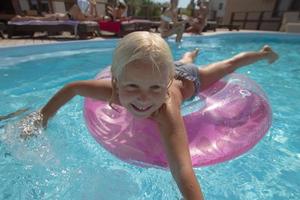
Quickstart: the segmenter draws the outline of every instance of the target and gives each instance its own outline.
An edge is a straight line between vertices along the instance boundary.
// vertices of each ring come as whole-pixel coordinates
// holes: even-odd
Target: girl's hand
[[[45,121],[43,121],[43,116],[40,111],[36,111],[31,113],[21,120],[18,124],[18,126],[20,130],[21,131],[20,136],[22,139],[29,139],[30,137],[39,135],[42,131],[44,126]]]

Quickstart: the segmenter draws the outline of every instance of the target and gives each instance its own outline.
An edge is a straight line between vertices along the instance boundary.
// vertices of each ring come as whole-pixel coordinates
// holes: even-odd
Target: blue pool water
[[[0,49],[0,96],[1,102],[0,115],[5,115],[21,108],[30,108],[28,112],[18,117],[0,121],[0,199],[75,199],[135,200],[148,199],[181,199],[180,194],[169,172],[159,169],[138,167],[122,162],[104,150],[89,134],[85,126],[82,112],[83,98],[77,97],[61,109],[49,124],[47,130],[37,137],[26,141],[20,141],[15,123],[27,114],[41,107],[60,88],[67,83],[73,81],[93,78],[102,68],[111,63],[112,52],[118,40],[105,40],[107,41],[91,42],[87,41]],[[299,186],[300,182],[300,63],[300,35],[258,34],[227,34],[218,36],[202,37],[186,37],[181,45],[176,45],[172,38],[169,42],[175,58],[179,59],[184,52],[198,47],[202,50],[195,63],[202,65],[227,58],[242,51],[257,50],[267,43],[282,56],[275,64],[269,65],[263,61],[246,68],[240,69],[238,73],[246,74],[260,84],[268,96],[273,110],[273,123],[271,128],[263,139],[249,152],[231,161],[212,166],[194,169],[207,200],[281,200],[285,199],[294,200],[300,200]]]

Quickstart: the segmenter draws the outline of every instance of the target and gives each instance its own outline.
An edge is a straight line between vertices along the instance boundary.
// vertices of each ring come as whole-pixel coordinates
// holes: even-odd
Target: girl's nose
[[[138,100],[144,102],[148,100],[148,96],[147,92],[141,92],[138,97]]]

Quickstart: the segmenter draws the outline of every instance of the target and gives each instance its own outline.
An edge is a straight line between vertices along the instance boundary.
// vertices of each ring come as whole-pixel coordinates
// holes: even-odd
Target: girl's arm
[[[100,100],[107,101],[111,98],[112,92],[111,81],[109,80],[89,80],[85,81],[80,81],[71,83],[65,86],[56,93],[40,111],[43,116],[43,125],[46,126],[49,119],[50,118],[65,104],[69,101],[75,96],[78,95],[92,98]]]
[[[171,102],[166,104],[161,110],[158,116],[154,117],[158,124],[162,139],[166,152],[171,172],[181,192],[185,199],[190,200],[200,200],[204,199],[201,189],[193,170],[192,165],[188,144],[188,140],[183,119],[180,112],[180,103],[173,102],[170,100]]]

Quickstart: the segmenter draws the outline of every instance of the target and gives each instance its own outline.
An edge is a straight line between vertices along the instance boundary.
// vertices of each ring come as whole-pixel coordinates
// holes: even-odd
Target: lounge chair
[[[215,32],[217,27],[217,22],[215,21],[207,21],[205,26],[203,30],[203,32],[205,32],[211,30]]]
[[[155,29],[156,32],[160,24],[160,22],[147,20],[135,19],[131,19],[133,20],[114,21],[99,21],[99,26],[101,31],[106,31],[114,33],[118,36],[123,36],[131,32],[138,31],[150,31],[150,29]]]
[[[291,12],[285,12],[283,16],[281,25],[280,30],[281,31],[285,32],[300,33],[300,12],[296,12],[295,11]]]
[[[92,34],[98,34],[99,32],[99,27],[97,23],[92,21],[77,21],[73,20],[61,21],[51,21],[35,20],[31,20],[29,21],[9,21],[7,25],[7,28],[8,38],[11,38],[12,36],[21,35],[29,35],[33,37],[35,32],[46,32],[49,34],[48,35],[61,33],[62,32],[70,32],[70,33],[75,35],[76,38],[85,38],[87,35]]]
[[[234,30],[234,28],[237,32],[238,31],[240,30],[240,26],[239,25],[227,24],[220,24],[216,26],[218,27],[216,28],[226,28],[230,31]]]
[[[289,33],[300,33],[300,21],[299,23],[295,23],[289,22],[290,23],[286,23],[285,27],[285,31]]]
[[[211,30],[216,31],[217,28],[226,28],[230,31],[234,30],[234,29],[238,31],[239,31],[240,27],[239,25],[227,24],[219,24],[215,21],[207,21],[206,25],[204,29],[204,31],[208,31]]]

